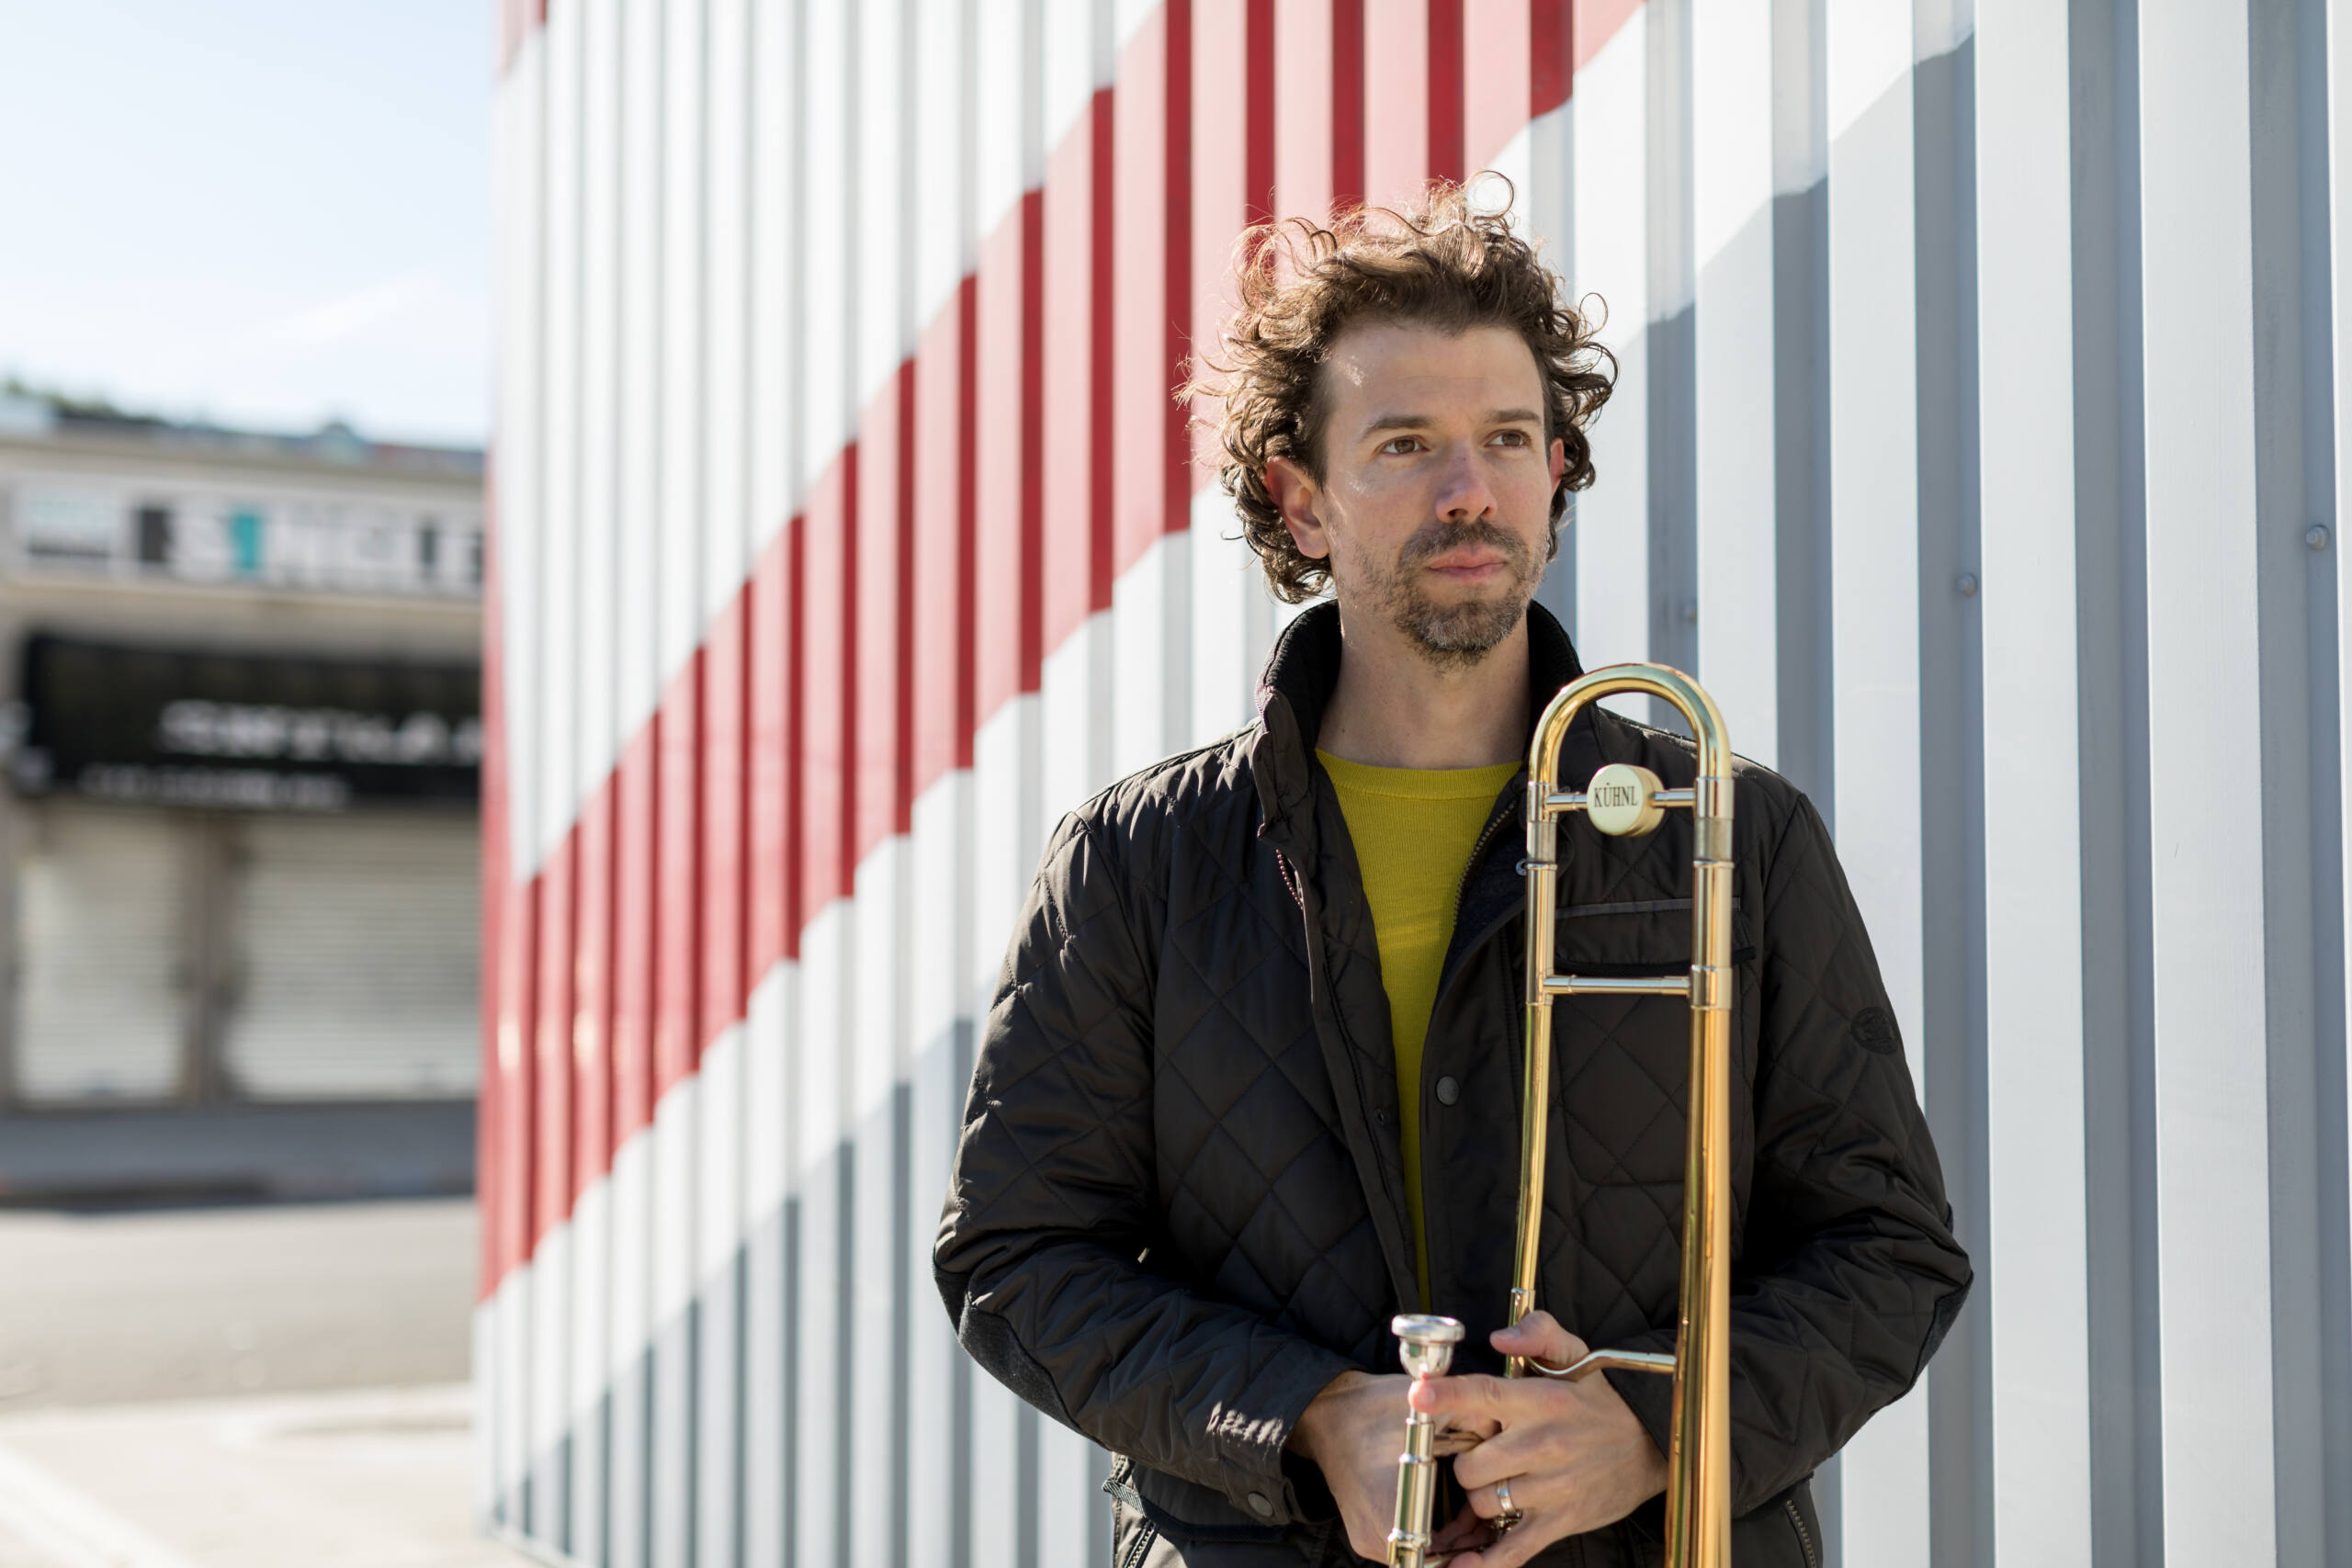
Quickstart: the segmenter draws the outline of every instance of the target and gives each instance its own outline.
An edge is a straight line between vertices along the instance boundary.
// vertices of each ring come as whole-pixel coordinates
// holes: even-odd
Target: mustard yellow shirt
[[[1517,771],[1516,761],[1478,768],[1430,770],[1382,767],[1349,761],[1318,750],[1317,755],[1336,787],[1371,908],[1391,1021],[1400,1110],[1400,1134],[1419,1282],[1425,1308],[1430,1294],[1427,1235],[1421,1182],[1419,1118],[1424,1043],[1444,959],[1451,941],[1460,884],[1471,852],[1498,794]]]

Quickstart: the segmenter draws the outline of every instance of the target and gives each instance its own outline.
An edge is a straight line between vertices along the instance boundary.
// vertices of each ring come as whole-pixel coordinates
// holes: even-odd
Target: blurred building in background
[[[299,437],[170,423],[15,390],[0,397],[0,723],[8,787],[0,793],[1,1111],[17,1113],[386,1101],[435,1102],[462,1116],[476,1082],[480,601],[483,547],[479,452],[374,444],[338,424]],[[42,1184],[19,1137],[0,1153],[0,1189]]]

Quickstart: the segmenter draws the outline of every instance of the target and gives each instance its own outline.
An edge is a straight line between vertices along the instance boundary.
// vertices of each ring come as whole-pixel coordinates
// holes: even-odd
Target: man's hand
[[[1449,1568],[1514,1568],[1556,1540],[1611,1524],[1665,1488],[1667,1461],[1648,1433],[1604,1376],[1595,1372],[1571,1382],[1534,1376],[1519,1380],[1467,1375],[1436,1379],[1409,1388],[1410,1405],[1456,1426],[1499,1430],[1454,1461],[1454,1474],[1478,1520],[1491,1521],[1502,1509],[1496,1483],[1504,1483],[1522,1521],[1490,1544],[1482,1544],[1480,1528],[1466,1517],[1456,1518],[1433,1544],[1442,1550],[1475,1548],[1449,1560]],[[1589,1348],[1542,1311],[1490,1337],[1495,1349],[1562,1367],[1582,1357]]]
[[[1408,1377],[1351,1371],[1331,1381],[1312,1401],[1295,1426],[1285,1446],[1317,1464],[1339,1506],[1351,1547],[1359,1556],[1378,1562],[1385,1561],[1387,1534],[1394,1519],[1398,1458],[1404,1448]],[[1441,1453],[1454,1451],[1498,1429],[1491,1421],[1459,1418],[1442,1423],[1437,1448]]]

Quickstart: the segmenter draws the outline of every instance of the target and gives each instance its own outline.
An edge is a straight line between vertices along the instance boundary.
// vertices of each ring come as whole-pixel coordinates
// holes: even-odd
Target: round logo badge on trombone
[[[1608,763],[1594,772],[1585,792],[1587,816],[1599,832],[1614,837],[1645,835],[1657,828],[1663,818],[1664,809],[1654,797],[1664,787],[1657,775],[1647,768],[1627,763]]]

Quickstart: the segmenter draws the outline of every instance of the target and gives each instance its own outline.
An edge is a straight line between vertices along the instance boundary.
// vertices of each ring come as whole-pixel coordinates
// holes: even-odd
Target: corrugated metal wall
[[[980,1010],[1036,852],[1055,815],[1120,773],[1238,724],[1276,622],[1168,390],[1220,312],[1232,240],[1247,220],[1496,166],[1577,288],[1604,298],[1624,374],[1595,439],[1600,475],[1545,589],[1590,662],[1664,658],[1713,685],[1741,750],[1790,773],[1829,812],[1891,985],[1982,1284],[1924,1388],[1874,1421],[1822,1479],[1843,1564],[2352,1563],[2352,1303],[2347,1302],[2346,976],[2336,514],[2349,237],[2333,231],[2352,184],[2352,47],[2323,0],[509,0],[498,108],[503,317],[496,459],[484,1292],[477,1322],[484,1519],[582,1563],[1053,1565],[1106,1562],[1100,1455],[968,1368],[933,1298],[925,1260]]]

